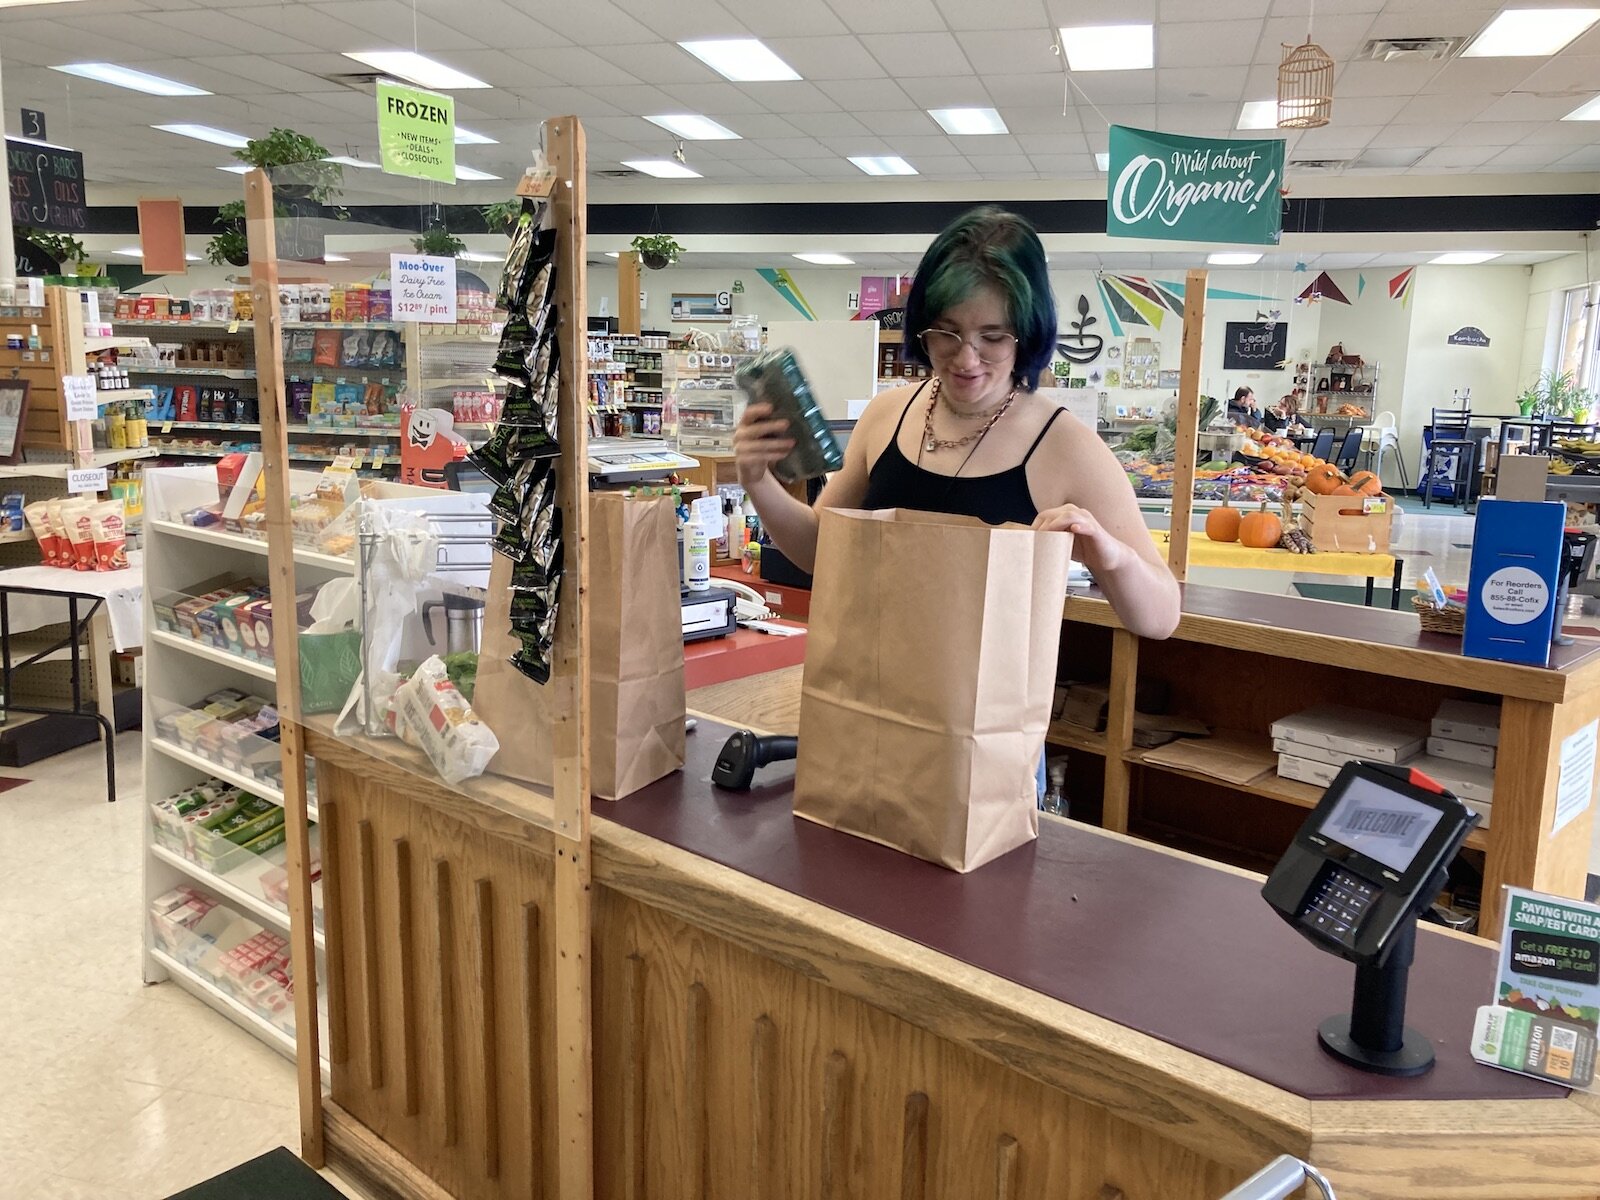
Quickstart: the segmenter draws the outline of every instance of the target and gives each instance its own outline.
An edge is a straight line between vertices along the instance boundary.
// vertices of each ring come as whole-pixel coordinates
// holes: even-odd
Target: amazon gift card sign
[[[1551,638],[1561,615],[1557,612],[1557,588],[1562,562],[1566,505],[1559,502],[1485,499],[1479,502],[1474,535],[1462,653],[1475,657],[1542,666],[1548,665]]]

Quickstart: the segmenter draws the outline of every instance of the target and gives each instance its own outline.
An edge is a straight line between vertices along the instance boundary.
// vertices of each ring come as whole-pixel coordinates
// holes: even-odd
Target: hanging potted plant
[[[251,139],[244,148],[232,152],[235,158],[251,166],[265,170],[273,177],[275,194],[287,200],[309,200],[324,206],[338,195],[343,182],[343,169],[340,164],[328,162],[329,150],[312,138],[289,129],[274,128],[266,137]]]
[[[88,252],[81,241],[67,234],[51,233],[28,227],[21,227],[16,230],[17,239],[35,247],[46,257],[57,264],[58,272],[65,276],[80,276],[92,274],[85,265],[88,257]]]
[[[216,222],[220,228],[207,245],[206,254],[209,261],[216,265],[247,266],[249,262],[248,243],[244,225],[245,217],[245,203],[241,200],[230,202],[219,207]]]
[[[522,202],[518,199],[510,199],[482,207],[480,211],[487,227],[490,232],[500,231],[510,238],[513,234],[522,212]]]
[[[640,254],[643,264],[648,268],[654,270],[664,269],[676,263],[684,248],[669,235],[658,233],[636,236],[630,246]]]
[[[412,244],[415,252],[426,255],[442,257],[458,257],[466,248],[465,243],[442,225],[434,225],[412,240]]]

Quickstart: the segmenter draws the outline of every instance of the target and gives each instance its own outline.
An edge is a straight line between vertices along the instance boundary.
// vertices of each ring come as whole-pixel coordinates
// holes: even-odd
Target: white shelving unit
[[[249,537],[185,525],[173,516],[218,501],[214,469],[196,466],[152,470],[146,473],[145,566],[145,623],[144,778],[145,782],[144,867],[145,950],[142,972],[147,983],[173,982],[289,1057],[294,1054],[294,1040],[267,1019],[161,949],[147,928],[149,903],[179,885],[192,885],[266,928],[288,935],[291,918],[257,887],[260,874],[281,862],[283,846],[220,875],[157,841],[148,804],[210,777],[225,780],[275,804],[284,803],[281,788],[260,782],[243,769],[207,757],[201,751],[161,736],[158,720],[161,714],[193,706],[217,688],[231,687],[273,699],[277,677],[272,665],[242,658],[157,627],[153,602],[225,573],[268,579],[267,544]],[[355,571],[352,560],[302,550],[296,556],[298,582],[312,586]],[[295,472],[291,476],[294,488],[307,491],[315,484],[316,472]],[[313,937],[320,951],[324,937],[316,930]]]

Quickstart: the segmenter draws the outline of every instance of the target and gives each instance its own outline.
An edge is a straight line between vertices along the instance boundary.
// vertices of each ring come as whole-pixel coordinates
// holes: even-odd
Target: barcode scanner
[[[719,753],[711,778],[714,785],[730,790],[745,791],[751,789],[756,769],[776,762],[793,760],[797,753],[797,738],[793,736],[759,735],[748,729],[740,729],[729,737]]]

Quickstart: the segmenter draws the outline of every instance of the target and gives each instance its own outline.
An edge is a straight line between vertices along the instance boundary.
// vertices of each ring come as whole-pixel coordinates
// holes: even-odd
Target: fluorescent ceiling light
[[[455,176],[457,180],[468,181],[486,181],[497,180],[502,177],[463,165],[458,163],[455,167]]]
[[[1153,27],[1149,24],[1115,24],[1090,26],[1060,27],[1060,33],[1069,69],[1076,72],[1149,69],[1153,67]]]
[[[363,169],[381,169],[381,163],[364,160],[346,155],[332,156],[321,160],[329,163]]]
[[[1600,9],[1585,8],[1555,9],[1509,9],[1495,17],[1461,53],[1463,57],[1518,57],[1554,55],[1583,33],[1600,18]]]
[[[1008,133],[1008,129],[997,110],[990,108],[950,108],[927,111],[949,135],[980,135]]]
[[[1600,95],[1597,95],[1561,119],[1568,121],[1600,121]]]
[[[456,125],[454,132],[454,140],[457,145],[478,145],[499,144],[497,140]]]
[[[480,263],[492,263],[505,261],[505,255],[470,251],[463,251],[455,257],[464,261]]]
[[[849,161],[864,173],[873,176],[905,176],[918,174],[917,170],[900,156],[850,156]]]
[[[1483,263],[1502,256],[1497,252],[1476,252],[1462,251],[1445,253],[1429,260],[1430,264],[1437,265],[1474,265]]]
[[[141,247],[125,247],[113,251],[113,255],[134,258],[143,258],[143,253]]]
[[[203,260],[200,255],[190,253],[186,253],[185,258],[186,262],[198,262]]]
[[[800,80],[801,76],[758,39],[714,39],[682,42],[678,44],[724,77],[735,82],[776,81]]]
[[[350,261],[349,257],[333,253],[325,253],[323,257],[324,263],[342,263]]]
[[[438,90],[486,89],[492,85],[413,51],[391,50],[358,52],[344,52],[344,56],[422,87]]]
[[[828,253],[800,253],[792,255],[797,259],[815,265],[839,266],[854,265],[854,260],[843,255]]]
[[[621,252],[615,251],[610,252],[606,252],[606,256],[615,259],[620,258]]]
[[[73,148],[45,141],[6,134],[6,140],[18,142],[50,149],[69,150]],[[3,0],[0,0],[0,7],[4,7]]]
[[[170,97],[211,95],[208,91],[160,76],[112,63],[100,62],[83,62],[53,66],[52,70],[154,95]]]
[[[701,174],[674,160],[632,160],[623,162],[623,165],[634,170],[659,178],[700,178]]]
[[[247,173],[253,169],[249,164],[239,163],[230,165],[220,166],[216,168],[221,171],[242,175]]]
[[[1241,130],[1257,130],[1274,129],[1278,127],[1278,103],[1274,100],[1247,101],[1242,105],[1236,127]]]
[[[71,2],[71,0],[0,0],[0,8],[21,7],[59,3]]]
[[[235,149],[242,149],[248,144],[249,139],[241,135],[202,124],[179,123],[153,126],[155,129]]]
[[[682,138],[690,140],[739,140],[742,136],[709,118],[698,114],[668,114],[645,116],[646,120]]]
[[[1252,265],[1260,261],[1264,255],[1260,252],[1215,252],[1208,255],[1206,260],[1209,265],[1226,266],[1243,266]]]
[[[1107,172],[1109,169],[1109,152],[1096,152],[1095,159],[1097,169],[1102,172]]]

